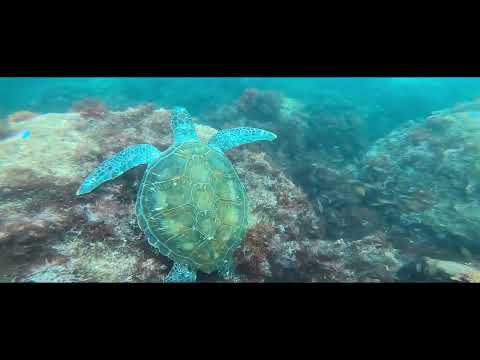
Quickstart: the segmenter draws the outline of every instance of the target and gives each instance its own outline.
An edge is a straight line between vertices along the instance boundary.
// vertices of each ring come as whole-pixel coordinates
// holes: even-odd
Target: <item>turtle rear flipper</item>
[[[175,262],[173,266],[165,279],[165,282],[170,283],[188,283],[196,281],[196,272],[191,270],[185,265]]]
[[[240,127],[220,131],[209,141],[208,145],[218,149],[224,152],[236,147],[242,145],[259,141],[271,141],[275,140],[277,136],[273,133],[262,129],[247,127]]]
[[[233,258],[228,259],[230,260],[225,261],[223,265],[219,269],[219,274],[223,279],[228,281],[231,282],[239,282],[240,280],[239,276],[235,273],[235,268]]]
[[[160,156],[161,152],[153,146],[148,144],[140,144],[127,147],[115,155],[110,159],[103,162],[95,169],[91,172],[79,188],[76,194],[81,195],[91,192],[105,182],[109,181],[121,175],[127,171],[137,166],[144,164],[150,164]]]

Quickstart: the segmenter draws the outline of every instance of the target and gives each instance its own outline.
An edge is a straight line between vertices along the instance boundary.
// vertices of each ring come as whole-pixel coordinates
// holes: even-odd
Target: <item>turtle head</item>
[[[173,120],[181,122],[184,121],[184,122],[191,121],[191,116],[188,111],[185,107],[175,106],[171,111],[172,118],[172,122],[175,121]]]
[[[187,141],[193,141],[198,139],[192,119],[191,115],[189,113],[186,108],[182,107],[174,107],[171,111],[171,125],[174,135],[175,143],[181,143]]]

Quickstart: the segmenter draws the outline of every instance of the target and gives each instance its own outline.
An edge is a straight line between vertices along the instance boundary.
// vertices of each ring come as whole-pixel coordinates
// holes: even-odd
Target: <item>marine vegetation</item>
[[[265,121],[275,121],[280,115],[280,108],[283,99],[280,94],[272,91],[261,91],[257,89],[246,89],[244,93],[237,102],[237,111],[245,116],[254,120]]]
[[[196,272],[200,270],[208,274],[217,270],[227,279],[233,277],[233,253],[243,241],[247,226],[247,201],[245,192],[238,176],[224,153],[241,145],[263,140],[271,141],[277,138],[274,134],[260,129],[243,127],[221,131],[214,135],[206,145],[202,143],[197,134],[190,114],[183,108],[177,108],[172,111],[171,124],[174,136],[174,144],[168,149],[162,152],[153,146],[146,144],[130,146],[101,164],[90,174],[77,191],[77,195],[82,195],[90,192],[105,182],[114,179],[130,169],[147,163],[147,169],[137,197],[136,212],[140,228],[146,235],[148,242],[162,254],[174,260],[174,264],[165,280],[169,282],[190,282],[196,280]]]
[[[94,119],[101,119],[105,118],[108,114],[109,110],[105,103],[98,99],[90,98],[86,98],[74,103],[72,109],[75,113],[76,112],[80,113],[80,116],[87,119],[89,118]]]
[[[12,124],[25,121],[30,120],[39,115],[39,114],[34,113],[29,111],[19,111],[9,115],[7,121]]]
[[[375,139],[367,129],[373,113],[358,107],[347,99],[335,98],[314,107],[278,93],[272,94],[264,90],[248,90],[240,98],[213,111],[191,117],[183,108],[169,109],[148,104],[91,116],[81,116],[80,112],[44,114],[22,121],[9,123],[7,139],[26,130],[31,131],[29,139],[0,142],[0,272],[2,281],[102,281],[226,281],[259,282],[295,281],[308,282],[359,282],[427,281],[478,282],[480,270],[480,201],[480,138],[478,102],[464,103],[396,126],[394,130]],[[275,142],[262,141],[231,149],[229,131],[215,128],[241,128],[246,126],[261,128],[278,136]],[[213,231],[223,236],[212,240]]]

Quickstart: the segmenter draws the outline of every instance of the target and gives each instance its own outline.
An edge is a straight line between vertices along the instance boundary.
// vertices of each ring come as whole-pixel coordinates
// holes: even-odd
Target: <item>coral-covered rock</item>
[[[274,121],[280,117],[280,109],[283,99],[281,95],[272,91],[261,91],[257,89],[247,89],[239,99],[237,105],[237,111],[241,114],[245,115],[249,119],[268,122],[270,121]]]
[[[140,143],[149,143],[162,150],[171,145],[170,112],[165,109],[152,110],[148,105],[121,112],[110,112],[102,118],[83,117],[78,113],[41,115],[29,120],[11,125],[16,132],[29,128],[31,137],[21,142],[0,143],[0,195],[4,200],[0,205],[0,212],[7,215],[0,219],[0,273],[3,281],[162,281],[172,264],[169,259],[155,252],[145,239],[137,224],[134,209],[137,190],[143,176],[144,166],[134,169],[85,196],[77,197],[75,191],[88,173],[103,161],[127,146]],[[288,140],[279,139],[277,151],[272,151],[277,144],[259,144],[242,147],[227,153],[245,186],[249,202],[248,229],[244,245],[234,254],[240,281],[393,281],[399,267],[407,260],[393,246],[397,231],[386,229],[383,208],[392,208],[391,199],[377,188],[385,167],[395,167],[390,156],[374,158],[371,163],[373,171],[366,180],[357,178],[360,164],[344,163],[341,153],[330,155],[319,146],[309,153],[301,137],[307,132],[308,123],[301,104],[284,98],[279,109],[279,123],[244,119],[237,123],[232,119],[231,126],[258,126],[280,131]],[[206,142],[218,131],[194,118],[196,129],[202,141]],[[199,280],[221,281],[217,274],[199,275]],[[305,150],[305,156],[300,161],[298,149]],[[374,202],[382,203],[382,207],[368,206]],[[411,202],[410,207],[420,206]]]
[[[169,111],[162,109],[151,111],[130,109],[125,112],[112,112],[100,122],[85,119],[78,114],[46,114],[12,126],[28,126],[33,136],[24,142],[0,144],[1,155],[0,192],[6,201],[1,203],[2,213],[7,214],[0,222],[1,273],[10,275],[12,279],[27,281],[161,281],[171,265],[170,260],[154,252],[147,243],[136,223],[134,208],[136,192],[143,173],[142,167],[133,170],[116,180],[83,197],[76,197],[75,192],[84,177],[102,161],[127,146],[138,143],[150,143],[161,149],[168,147],[172,142]],[[306,196],[266,154],[244,147],[228,154],[245,185],[250,199],[249,231],[244,248],[240,249],[236,257],[241,278],[263,281],[272,277],[268,269],[273,258],[268,258],[272,240],[290,243],[325,235],[325,227],[322,218],[317,216]],[[215,129],[197,123],[196,128],[202,141],[207,141],[216,133]]]
[[[116,281],[132,279],[152,279],[152,269],[162,269],[163,263],[152,264],[147,262],[155,256],[142,241],[144,237],[136,227],[136,219],[133,210],[136,186],[142,175],[141,169],[134,169],[122,179],[107,185],[94,194],[87,197],[75,197],[75,192],[84,177],[102,160],[125,146],[151,139],[154,135],[147,132],[151,129],[142,129],[141,121],[131,125],[131,116],[110,116],[102,122],[92,122],[74,114],[45,114],[28,121],[12,125],[14,132],[28,126],[32,136],[24,141],[0,143],[0,193],[2,197],[0,227],[1,273],[16,278],[37,270],[34,264],[47,262],[47,268],[52,264],[66,267],[62,273],[67,278],[101,281]],[[158,113],[147,115],[149,123],[169,127],[166,112],[160,109]],[[111,268],[104,268],[95,262],[104,261],[100,255],[94,258],[90,248],[94,248],[96,254],[101,251],[104,258],[111,262]],[[100,270],[95,275],[86,268],[87,263]],[[159,136],[155,142],[159,144],[170,141]],[[58,257],[68,259],[57,265]],[[158,271],[155,278],[161,278],[162,271]],[[135,269],[137,275],[124,269]],[[66,268],[75,270],[75,274],[69,273]],[[109,275],[109,270],[119,270]],[[138,113],[135,118],[140,121]]]
[[[341,239],[333,241],[321,240],[305,241],[283,245],[277,244],[274,249],[277,254],[274,268],[279,279],[294,281],[321,282],[389,282],[397,280],[395,274],[405,261],[400,252],[393,247],[386,239],[385,234],[378,232],[354,241],[348,241]]]
[[[463,103],[461,112],[451,111],[443,111],[420,122],[411,122],[394,131],[388,136],[376,142],[368,152],[362,162],[361,178],[371,189],[366,204],[377,209],[398,229],[403,229],[403,237],[415,239],[415,246],[428,243],[458,251],[463,247],[474,253],[480,253],[480,203],[478,199],[480,192],[480,112],[468,111],[467,105]],[[422,255],[434,256],[431,252]]]
[[[72,107],[72,111],[79,113],[82,118],[89,119],[103,119],[107,116],[109,112],[108,108],[105,103],[98,99],[90,98],[86,98],[82,100],[74,103]]]
[[[264,152],[256,153],[245,148],[231,151],[228,155],[236,167],[240,177],[245,185],[249,200],[250,215],[245,247],[237,253],[237,263],[248,280],[259,280],[272,279],[271,264],[275,257],[271,250],[273,242],[288,243],[296,243],[303,239],[322,238],[326,232],[324,219],[318,216],[304,192],[289,179],[285,173],[274,166],[272,162]]]
[[[34,113],[29,111],[18,111],[8,116],[8,117],[7,121],[12,124],[25,121],[30,120],[39,115],[39,114]]]
[[[460,262],[436,259],[428,257],[424,257],[418,261],[412,262],[399,269],[398,274],[399,278],[403,281],[416,281],[439,282],[463,282],[480,283],[480,263],[470,264],[467,265]]]
[[[359,160],[369,141],[364,112],[342,98],[328,97],[330,101],[314,106],[309,106],[279,94],[281,101],[277,102],[278,109],[274,118],[257,113],[253,115],[244,109],[257,102],[276,103],[267,101],[269,94],[257,90],[248,90],[234,106],[222,106],[218,111],[207,116],[210,121],[221,123],[228,122],[229,126],[250,126],[263,127],[278,134],[278,140],[273,144],[266,144],[259,147],[256,153],[266,152],[274,163],[300,188],[311,207],[312,213],[320,227],[315,234],[295,234],[288,238],[295,241],[290,242],[280,235],[274,222],[266,222],[249,234],[246,249],[253,248],[246,256],[256,260],[251,273],[267,274],[271,280],[283,280],[286,275],[283,270],[292,267],[291,278],[304,281],[344,279],[353,281],[365,278],[351,270],[351,274],[334,276],[335,268],[323,269],[321,265],[329,262],[338,265],[331,257],[323,255],[318,259],[311,255],[311,243],[326,248],[333,242],[324,239],[344,239],[346,246],[353,242],[359,247],[368,246],[367,241],[359,241],[377,233],[384,233],[385,240],[379,248],[391,248],[399,233],[388,231],[388,215],[383,211],[394,203],[391,199],[380,196],[376,183],[372,185],[370,180],[359,177],[362,164]],[[388,171],[390,165],[388,155],[372,159],[371,165],[375,170],[375,176],[378,182]],[[284,194],[265,202],[285,205],[285,209],[278,208],[277,217],[289,212],[288,207],[300,203],[296,198],[292,201]],[[379,266],[372,272],[379,271],[384,275],[377,275],[383,279],[393,279],[394,273]],[[389,264],[389,258],[378,254],[378,263]],[[267,242],[261,234],[269,233]],[[300,248],[300,257],[293,256]],[[256,184],[259,179],[254,179],[251,184]],[[278,251],[270,250],[271,244]],[[356,266],[350,263],[352,270]],[[411,202],[411,206],[419,205]]]

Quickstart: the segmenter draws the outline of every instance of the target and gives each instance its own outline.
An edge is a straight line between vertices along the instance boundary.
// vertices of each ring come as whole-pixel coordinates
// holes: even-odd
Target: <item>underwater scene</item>
[[[138,282],[161,283],[192,282],[480,282],[480,78],[173,78],[0,78],[0,282]]]

